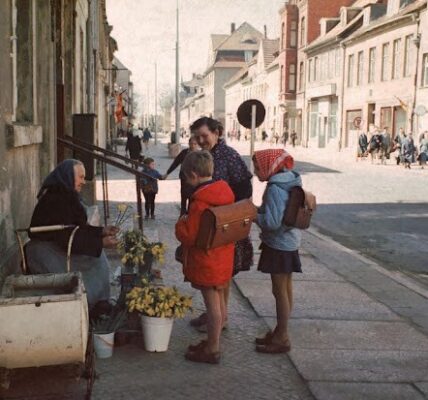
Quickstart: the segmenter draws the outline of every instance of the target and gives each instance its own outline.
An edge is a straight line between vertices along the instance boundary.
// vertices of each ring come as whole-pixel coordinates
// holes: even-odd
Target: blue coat
[[[273,175],[269,180],[264,193],[262,206],[258,209],[257,222],[262,231],[260,237],[263,243],[274,249],[288,251],[295,251],[300,247],[301,239],[301,232],[299,229],[286,227],[282,222],[287,203],[289,196],[289,190],[295,186],[302,186],[301,176],[295,172],[285,171]]]

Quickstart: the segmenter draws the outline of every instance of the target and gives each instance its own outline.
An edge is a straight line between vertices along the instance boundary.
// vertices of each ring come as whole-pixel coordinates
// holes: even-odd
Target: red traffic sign
[[[254,99],[250,99],[242,103],[239,107],[237,111],[237,117],[240,124],[246,128],[250,129],[252,128],[251,124],[252,120],[252,110],[253,106],[256,106],[256,122],[255,127],[260,126],[263,122],[265,118],[266,112],[264,105],[258,100]]]

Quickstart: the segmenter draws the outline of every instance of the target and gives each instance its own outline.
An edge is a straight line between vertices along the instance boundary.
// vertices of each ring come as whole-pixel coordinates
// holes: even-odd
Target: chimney
[[[235,23],[231,23],[231,34],[233,34],[235,30]]]
[[[264,38],[267,39],[267,27],[268,26],[264,25]]]

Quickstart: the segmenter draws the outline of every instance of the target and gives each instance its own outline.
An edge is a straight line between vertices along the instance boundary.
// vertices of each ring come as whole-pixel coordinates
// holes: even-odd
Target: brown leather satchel
[[[311,193],[298,186],[294,186],[289,192],[289,197],[286,209],[284,213],[283,224],[290,227],[294,227],[300,229],[307,229],[310,225],[311,218],[316,208],[316,197]]]
[[[203,212],[201,216],[199,229],[196,241],[196,247],[205,250],[218,247],[244,239],[249,235],[251,227],[252,221],[256,219],[257,214],[257,210],[253,203],[249,199],[245,199],[232,204],[208,208]]]

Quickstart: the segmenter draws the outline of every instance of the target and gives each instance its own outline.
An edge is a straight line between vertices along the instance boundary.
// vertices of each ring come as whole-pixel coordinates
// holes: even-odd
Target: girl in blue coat
[[[287,227],[282,223],[283,218],[289,196],[289,190],[293,187],[302,185],[300,175],[290,170],[294,164],[293,158],[283,149],[270,149],[255,152],[253,158],[255,175],[262,181],[268,181],[263,197],[262,205],[258,210],[256,222],[261,229],[261,253],[257,270],[271,275],[272,289],[276,302],[277,324],[274,330],[267,332],[264,337],[256,338],[256,351],[266,353],[281,353],[290,351],[290,342],[288,334],[288,322],[290,315],[293,301],[292,290],[292,272],[301,272],[301,264],[298,251],[301,241],[301,233],[298,229]]]

